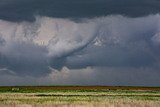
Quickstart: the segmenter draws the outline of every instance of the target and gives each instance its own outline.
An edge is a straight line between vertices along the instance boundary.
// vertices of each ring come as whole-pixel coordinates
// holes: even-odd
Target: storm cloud
[[[140,0],[142,1],[134,0],[93,0],[69,0],[66,2],[63,0],[0,0],[0,77],[0,85],[64,85],[68,84],[79,85],[130,85],[153,86],[160,85],[160,50],[160,17],[159,13],[160,7],[160,0]]]
[[[120,14],[126,16],[132,17],[145,16],[149,14],[155,14],[159,12],[160,12],[160,1],[158,0],[66,0],[68,1],[62,0],[0,0],[0,19],[2,19],[12,21],[22,21],[26,20],[29,21],[34,21],[36,15],[53,17],[62,18],[69,18],[73,19],[86,18],[90,18],[102,16],[117,14]]]

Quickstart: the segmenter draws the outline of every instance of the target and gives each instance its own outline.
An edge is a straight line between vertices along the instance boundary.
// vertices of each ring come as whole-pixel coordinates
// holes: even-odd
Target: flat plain
[[[13,87],[0,87],[0,107],[160,107],[160,87],[128,87],[100,86],[21,86],[17,87],[11,86]]]

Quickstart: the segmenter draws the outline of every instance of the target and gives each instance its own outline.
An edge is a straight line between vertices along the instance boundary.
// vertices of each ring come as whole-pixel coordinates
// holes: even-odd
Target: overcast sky
[[[120,86],[122,85],[139,86],[160,86],[160,6],[160,0],[0,0],[0,85],[116,85]]]

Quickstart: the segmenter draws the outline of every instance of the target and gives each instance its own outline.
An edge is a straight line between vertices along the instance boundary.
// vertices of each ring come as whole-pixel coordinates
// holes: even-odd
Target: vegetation
[[[14,107],[24,107],[22,106],[29,107],[42,107],[46,105],[48,105],[48,107],[52,107],[55,106],[60,107],[66,105],[73,107],[88,107],[92,106],[96,107],[103,106],[112,105],[118,107],[132,106],[136,105],[136,107],[140,107],[143,105],[151,107],[158,107],[159,104],[160,106],[160,88],[158,87],[153,87],[155,88],[149,87],[114,87],[94,86],[90,86],[92,87],[86,86],[59,86],[47,87],[43,86],[35,87],[29,86],[31,87],[0,87],[0,107],[11,107],[11,105]]]

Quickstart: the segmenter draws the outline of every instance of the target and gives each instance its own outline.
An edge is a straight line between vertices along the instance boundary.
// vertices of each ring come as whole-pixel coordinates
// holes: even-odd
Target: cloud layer
[[[159,77],[160,75],[158,71],[157,73],[157,69],[147,68],[123,68],[119,67],[117,68],[109,67],[97,68],[89,67],[82,69],[68,69],[67,67],[63,67],[63,69],[59,71],[55,70],[54,70],[49,74],[45,76],[41,77],[24,76],[22,77],[15,75],[10,75],[6,74],[0,75],[0,85],[13,85],[11,86],[20,85],[24,85],[22,86],[29,85],[103,85],[122,86],[158,86],[160,85],[159,83],[160,79]]]
[[[90,18],[104,16],[116,14],[118,14],[133,17],[141,16],[145,16],[151,14],[155,14],[160,12],[160,1],[158,0],[66,0],[17,0],[0,0],[0,19],[19,22],[25,20],[30,21],[34,21],[36,15],[53,17],[62,18],[69,18],[73,19],[86,18]]]
[[[130,85],[159,85],[159,80],[158,78],[160,74],[159,70],[160,70],[159,64],[160,64],[159,48],[160,44],[160,15],[156,14],[143,17],[135,18],[130,18],[119,15],[114,15],[103,17],[99,17],[90,19],[84,18],[77,22],[72,20],[67,19],[44,17],[37,16],[35,22],[29,22],[25,21],[19,22],[9,22],[4,20],[0,20],[0,73],[4,76],[0,79],[5,82],[5,78],[7,76],[16,80],[20,80],[24,81],[30,78],[30,80],[41,81],[41,84],[51,84],[48,82],[52,82],[55,84],[61,83],[62,84],[83,84],[87,85],[91,84],[96,85],[96,84],[101,85]],[[45,77],[43,82],[39,79]],[[6,84],[12,84],[11,80],[10,82],[6,82]],[[83,78],[77,78],[79,74]],[[5,85],[5,83],[1,82],[0,85]],[[139,78],[140,83],[136,82]],[[129,80],[128,76],[133,78]],[[87,80],[87,79],[90,75],[91,78]],[[64,78],[65,82],[60,78]],[[149,76],[146,79],[146,75]],[[24,84],[22,83],[16,83],[19,84]],[[113,78],[108,78],[111,76]],[[133,77],[130,75],[131,73]]]

